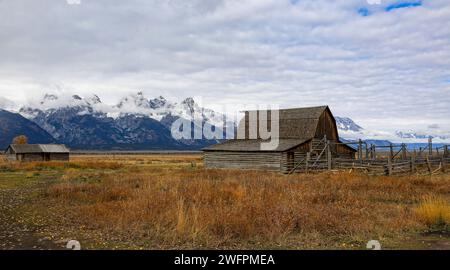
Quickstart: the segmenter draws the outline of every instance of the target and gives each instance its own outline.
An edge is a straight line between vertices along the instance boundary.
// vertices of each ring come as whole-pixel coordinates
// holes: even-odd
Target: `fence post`
[[[406,145],[404,142],[402,145],[402,159],[405,160],[407,159],[407,152]]]
[[[434,155],[433,154],[432,139],[431,135],[428,140],[429,155],[430,156]]]
[[[387,163],[388,169],[388,175],[390,176],[392,173],[392,159],[390,155],[388,158],[388,165]]]
[[[310,156],[310,152],[308,152],[306,156],[306,166],[305,168],[307,174],[309,171],[309,166]]]
[[[392,159],[393,159],[394,154],[393,153],[393,145],[391,142],[389,146],[390,150],[390,156],[389,154],[391,160]]]
[[[432,174],[432,170],[430,162],[428,155],[426,158],[426,162],[429,173]]]
[[[332,170],[332,155],[330,147],[330,143],[328,141],[327,143],[327,158],[328,170]]]
[[[360,160],[362,160],[362,141],[363,140],[359,139],[358,144],[358,160],[362,161]]]
[[[369,151],[367,141],[365,144],[365,149],[366,153],[365,151],[366,155],[365,153],[365,159],[368,160],[369,158]]]
[[[415,156],[412,156],[411,159],[411,166],[410,164],[411,173],[414,173],[415,171]]]

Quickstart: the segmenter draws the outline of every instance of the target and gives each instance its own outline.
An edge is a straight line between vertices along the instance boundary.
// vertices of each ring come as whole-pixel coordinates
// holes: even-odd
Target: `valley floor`
[[[383,249],[450,249],[450,175],[390,177],[365,176],[346,172],[288,176],[264,172],[203,169],[201,155],[95,155],[73,156],[71,163],[16,163],[0,162],[0,249],[63,249],[69,240],[79,240],[82,249],[365,249],[368,240],[379,240]]]

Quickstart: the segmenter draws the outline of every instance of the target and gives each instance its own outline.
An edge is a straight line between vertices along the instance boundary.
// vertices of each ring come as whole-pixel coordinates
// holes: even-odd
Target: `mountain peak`
[[[191,104],[189,105],[193,104],[191,105],[195,104],[195,102],[194,98],[190,97],[189,97],[182,101],[182,104]]]
[[[95,94],[92,95],[92,96],[87,99],[88,103],[92,104],[90,105],[96,104],[98,104],[102,103],[101,99]]]
[[[353,120],[347,117],[339,117],[337,116],[335,117],[338,128],[339,129],[345,131],[359,132],[363,131],[363,128],[355,123]]]
[[[183,104],[192,116],[194,114],[196,110],[195,111],[195,106],[196,104],[193,98],[191,97],[189,97],[185,99],[182,103],[182,106]]]
[[[132,94],[126,97],[122,98],[122,99],[116,107],[120,109],[125,107],[126,108],[134,108],[132,107],[138,108],[142,108],[146,109],[150,107],[150,104],[148,99],[146,99],[142,91],[140,91],[135,94]]]
[[[71,97],[75,100],[82,100],[82,98],[78,95],[74,95]]]
[[[41,101],[40,102],[41,105],[45,104],[48,101],[54,101],[58,100],[58,97],[56,95],[52,94],[48,94],[46,93],[43,97]]]
[[[164,107],[168,102],[167,101],[163,96],[158,96],[160,97],[150,100],[149,103],[151,108],[156,109]]]

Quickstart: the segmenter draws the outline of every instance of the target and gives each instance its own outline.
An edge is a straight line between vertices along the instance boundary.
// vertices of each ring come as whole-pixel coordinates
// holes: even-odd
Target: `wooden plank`
[[[392,174],[392,162],[391,157],[390,155],[388,159],[387,170],[387,174],[390,175]],[[390,145],[392,146],[392,144]],[[392,149],[392,147],[390,148]]]

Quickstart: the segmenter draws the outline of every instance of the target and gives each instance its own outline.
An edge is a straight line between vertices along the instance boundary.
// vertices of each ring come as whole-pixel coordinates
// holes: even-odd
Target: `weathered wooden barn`
[[[271,151],[263,150],[262,143],[267,143],[259,133],[260,115],[266,115],[267,125],[269,132],[271,128],[271,111],[246,111],[244,119],[240,123],[238,128],[245,130],[245,139],[236,139],[208,147],[204,149],[204,160],[206,168],[229,168],[263,170],[287,172],[315,170],[325,169],[330,166],[331,158],[355,158],[356,150],[340,142],[335,118],[328,106],[288,109],[279,110],[279,142],[277,147]],[[257,134],[250,138],[250,134],[255,134],[255,129]]]
[[[49,144],[48,145],[42,144],[12,144],[8,146],[5,152],[5,155],[8,160],[15,161],[68,161],[70,157],[70,152],[65,145],[61,145]]]

